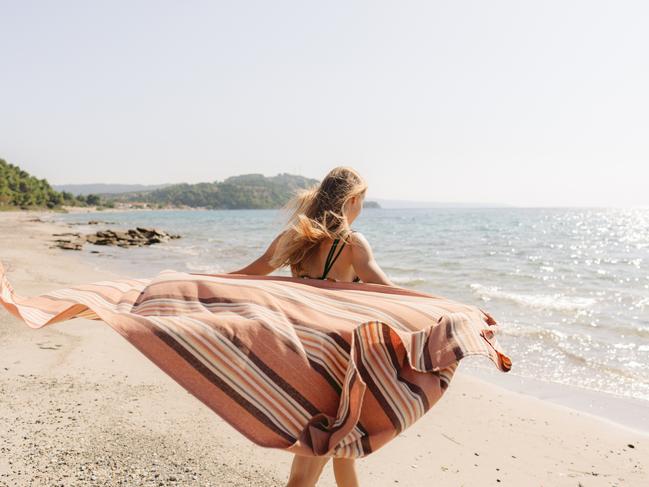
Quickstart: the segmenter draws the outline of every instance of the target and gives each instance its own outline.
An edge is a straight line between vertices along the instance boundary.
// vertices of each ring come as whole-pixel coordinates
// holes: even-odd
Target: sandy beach
[[[123,486],[127,485],[236,486],[285,486],[293,456],[283,451],[262,448],[250,442],[160,370],[128,342],[102,322],[78,319],[34,331],[2,309],[0,313],[0,486]],[[513,392],[463,373],[460,366],[447,393],[424,417],[383,448],[356,463],[362,486],[478,486],[507,485],[541,487],[649,486],[649,435],[569,408]],[[32,220],[47,217],[47,212],[17,212],[0,212],[0,258],[18,295],[34,295],[69,285],[123,277],[82,262],[74,252],[51,247],[52,234],[69,231],[73,227]],[[333,471],[328,463],[318,486],[335,486]]]

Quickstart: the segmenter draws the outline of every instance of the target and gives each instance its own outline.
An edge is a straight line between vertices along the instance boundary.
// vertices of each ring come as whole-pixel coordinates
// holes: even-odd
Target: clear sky
[[[369,182],[368,197],[432,201],[502,203],[526,206],[548,205],[649,206],[649,1],[378,1],[140,1],[0,1],[0,157],[54,183],[164,183],[212,181],[243,173],[295,173],[320,179],[336,164],[356,167]]]

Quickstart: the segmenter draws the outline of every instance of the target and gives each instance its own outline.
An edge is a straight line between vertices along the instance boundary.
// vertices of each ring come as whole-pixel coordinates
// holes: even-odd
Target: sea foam
[[[583,309],[593,306],[597,301],[593,298],[564,296],[560,293],[548,294],[538,294],[534,295],[510,292],[502,290],[496,286],[485,286],[478,283],[472,283],[470,286],[476,294],[486,301],[493,299],[502,299],[511,301],[520,305],[537,308],[565,311]]]

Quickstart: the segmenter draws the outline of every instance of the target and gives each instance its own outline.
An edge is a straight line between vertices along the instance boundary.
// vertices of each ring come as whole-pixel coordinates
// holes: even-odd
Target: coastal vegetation
[[[0,210],[13,209],[61,209],[63,205],[72,206],[96,206],[101,204],[101,200],[97,195],[91,194],[83,196],[70,193],[57,191],[52,188],[46,179],[40,179],[23,170],[17,166],[0,159]]]
[[[256,173],[229,177],[222,181],[206,182],[192,184],[186,183],[173,184],[151,190],[114,193],[99,193],[102,200],[111,202],[116,206],[134,206],[156,208],[194,208],[217,209],[270,209],[279,208],[286,203],[295,192],[300,189],[308,188],[320,182],[316,179],[286,173],[282,173],[269,177]],[[366,202],[365,207],[379,207],[375,202]]]
[[[191,184],[185,183],[158,186],[151,189],[113,193],[90,193],[73,195],[70,191],[57,191],[45,180],[31,175],[17,166],[0,159],[0,209],[39,209],[44,208],[61,209],[65,206],[95,206],[99,209],[108,208],[193,208],[216,209],[272,209],[281,207],[300,189],[308,188],[319,183],[316,179],[286,173],[282,173],[269,177],[256,173],[233,176],[221,181],[207,182]],[[364,207],[380,207],[376,202],[366,201]],[[80,193],[84,185],[74,185]],[[87,185],[97,190],[98,185]]]
[[[190,184],[186,183],[176,184],[151,191],[144,192],[126,193],[112,196],[113,201],[130,202],[145,202],[153,205],[179,207],[177,206],[198,207],[212,209],[241,209],[264,208],[279,208],[291,197],[295,190],[302,188],[307,188],[319,182],[314,179],[283,173],[268,178],[261,174],[249,174],[230,177],[220,182],[219,181]]]

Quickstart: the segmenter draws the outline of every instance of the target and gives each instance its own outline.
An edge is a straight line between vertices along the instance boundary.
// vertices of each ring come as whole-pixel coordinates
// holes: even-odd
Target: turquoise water
[[[514,362],[513,374],[622,395],[649,401],[649,209],[491,208],[445,208],[441,209],[365,209],[352,226],[363,233],[371,243],[378,263],[396,284],[483,307],[501,324],[500,342]],[[282,226],[283,214],[276,210],[168,210],[56,215],[56,221],[85,222],[94,218],[116,223],[74,227],[83,232],[108,228],[123,229],[150,225],[184,237],[151,247],[127,249],[88,245],[82,253],[99,267],[134,277],[150,277],[165,269],[205,273],[221,273],[236,270],[260,256]],[[494,367],[479,356],[462,361],[462,367],[469,370]],[[276,275],[291,275],[287,268],[275,271]]]

